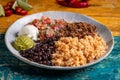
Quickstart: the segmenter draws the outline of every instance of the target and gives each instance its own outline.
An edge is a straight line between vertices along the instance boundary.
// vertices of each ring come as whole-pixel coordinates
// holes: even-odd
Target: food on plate
[[[51,37],[58,34],[60,29],[66,26],[67,24],[65,20],[63,19],[57,19],[59,20],[55,19],[51,19],[48,17],[42,16],[41,19],[36,19],[31,22],[32,23],[28,23],[31,24],[37,27],[39,31],[39,35],[40,33],[39,38],[41,40],[43,40],[47,38]]]
[[[77,37],[71,38],[73,37],[61,37],[60,40],[55,42],[56,46],[56,51],[53,55],[53,57],[52,62],[55,64],[53,65],[60,66],[76,66],[85,65],[87,63],[94,61],[94,60],[99,58],[103,55],[104,55],[105,52],[107,48],[106,46],[107,46],[105,42],[102,38],[97,35],[93,36],[95,37],[90,36],[86,36],[82,39],[80,39]]]
[[[29,37],[24,35],[25,36],[20,36],[15,38],[14,42],[12,44],[16,50],[20,51],[21,50],[26,50],[32,48],[34,45],[34,41],[30,38]]]
[[[39,32],[39,30],[33,25],[25,25],[25,26],[21,28],[22,29],[18,32],[18,36],[25,35],[29,37],[34,40],[37,40]]]
[[[52,63],[52,54],[55,53],[56,49],[55,50],[56,47],[54,41],[57,41],[59,38],[59,36],[56,36],[48,38],[43,41],[36,44],[34,48],[31,48],[27,50],[22,50],[20,51],[20,55],[30,60],[38,63],[41,64],[52,66],[54,66],[54,63]]]
[[[84,37],[89,35],[94,36],[96,33],[96,26],[88,24],[89,23],[81,22],[77,22],[79,23],[76,22],[74,23],[68,23],[67,26],[59,30],[60,33],[59,34],[64,37],[73,37],[84,38]]]
[[[43,16],[39,19],[35,19],[31,22],[22,27],[22,29],[18,32],[18,36],[25,35],[28,37],[33,39],[35,44],[32,44],[32,46],[28,48],[19,50],[20,55],[29,60],[41,64],[52,66],[57,66],[68,67],[79,66],[84,65],[98,59],[103,56],[108,48],[106,43],[101,36],[97,33],[96,26],[93,25],[86,22],[74,22],[70,23],[66,21],[63,19],[52,19],[48,17]],[[16,42],[16,41],[17,40],[13,41]],[[35,29],[32,29],[33,28]]]

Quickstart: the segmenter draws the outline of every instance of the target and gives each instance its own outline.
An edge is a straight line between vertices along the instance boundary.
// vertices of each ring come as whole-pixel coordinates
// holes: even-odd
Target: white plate
[[[7,47],[14,56],[24,62],[37,67],[49,69],[58,70],[65,70],[78,69],[86,67],[94,64],[99,62],[105,58],[105,57],[109,55],[113,48],[113,41],[114,43],[112,35],[109,29],[105,26],[91,18],[90,17],[79,14],[68,12],[51,11],[46,11],[48,12],[43,12],[39,13],[26,16],[18,20],[10,26],[6,33],[5,38],[5,42]],[[96,60],[95,61],[82,66],[76,67],[62,67],[54,66],[50,66],[39,64],[35,62],[33,62],[21,56],[17,50],[15,50],[11,44],[11,42],[13,42],[16,36],[16,33],[26,24],[37,18],[41,18],[41,16],[45,16],[56,19],[64,19],[69,22],[78,22],[82,21],[83,22],[87,22],[96,26],[97,30],[100,35],[106,42],[108,46],[108,49],[104,56]]]

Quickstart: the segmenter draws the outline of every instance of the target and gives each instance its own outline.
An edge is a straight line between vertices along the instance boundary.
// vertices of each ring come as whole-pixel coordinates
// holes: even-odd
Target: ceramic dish
[[[43,12],[30,15],[24,17],[18,20],[11,25],[7,31],[5,37],[5,42],[7,47],[14,56],[20,60],[31,65],[42,68],[57,70],[67,70],[78,69],[90,66],[91,65],[95,64],[99,62],[109,55],[113,48],[113,41],[114,43],[112,35],[110,31],[107,27],[91,18],[87,16],[81,15],[83,14],[79,14],[68,12],[52,11],[46,11],[48,12]],[[40,18],[41,16],[45,16],[55,19],[60,19],[60,18],[64,19],[69,22],[87,22],[91,24],[95,25],[98,33],[105,41],[108,47],[108,48],[104,56],[94,61],[95,62],[88,63],[85,65],[80,66],[76,67],[66,67],[52,66],[42,65],[44,64],[39,64],[35,62],[33,62],[21,56],[17,50],[15,49],[14,48],[11,44],[14,40],[16,36],[16,33],[26,24],[32,21],[37,18]]]

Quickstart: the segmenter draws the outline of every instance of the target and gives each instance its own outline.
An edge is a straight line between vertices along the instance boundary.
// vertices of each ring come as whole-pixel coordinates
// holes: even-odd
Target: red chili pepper
[[[78,0],[71,0],[70,3],[74,3],[79,2]]]
[[[57,0],[58,3],[62,5],[76,8],[82,8],[90,6],[89,5],[88,1],[87,3],[88,0],[79,0],[81,1],[77,0],[66,0],[68,1],[64,0]]]
[[[77,0],[80,1],[85,2],[90,0]]]
[[[58,3],[65,6],[69,6],[68,2],[67,2],[63,0],[57,0]]]
[[[81,8],[88,7],[89,5],[89,3],[87,2],[80,2],[75,0],[69,4],[70,7]]]

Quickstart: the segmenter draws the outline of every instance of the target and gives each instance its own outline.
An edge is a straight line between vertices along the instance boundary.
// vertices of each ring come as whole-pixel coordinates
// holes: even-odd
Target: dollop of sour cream
[[[38,40],[37,39],[39,32],[39,30],[33,25],[25,25],[25,27],[24,25],[18,33],[18,36],[25,35],[26,35],[32,39],[34,40]]]

